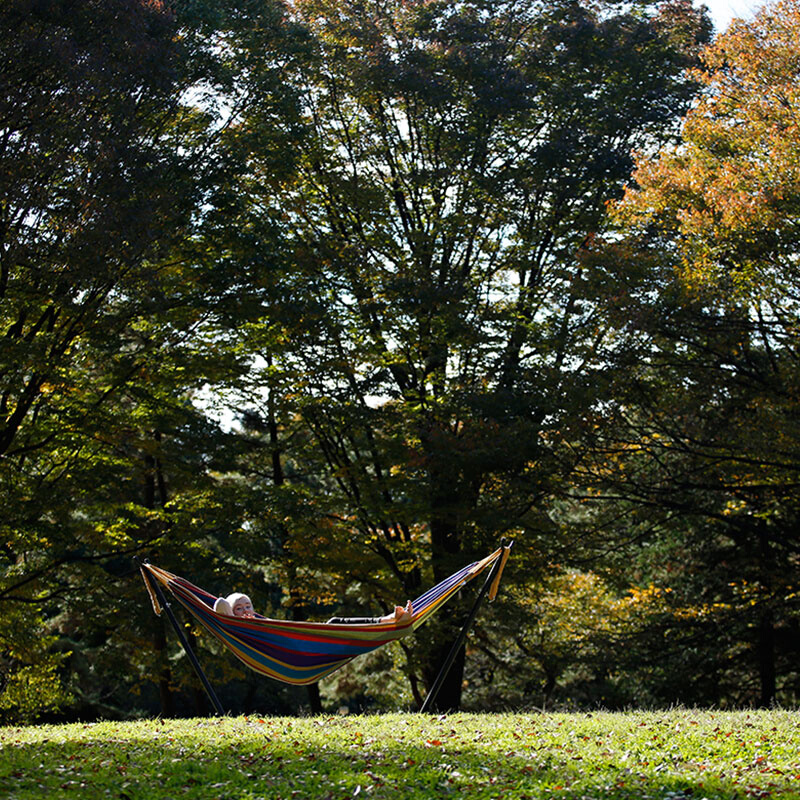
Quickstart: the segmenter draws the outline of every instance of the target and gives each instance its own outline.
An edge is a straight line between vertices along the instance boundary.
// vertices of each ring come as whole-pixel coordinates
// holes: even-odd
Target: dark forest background
[[[300,620],[385,611],[495,548],[503,536],[516,540],[498,601],[484,609],[437,702],[442,709],[793,705],[800,690],[800,274],[800,3],[781,0],[715,38],[706,14],[684,0],[553,0],[4,0],[0,9],[0,717],[4,722],[207,713],[206,700],[164,619],[154,616],[132,557],[143,556],[214,592],[247,591],[261,613]],[[364,657],[311,689],[290,688],[248,673],[185,619],[187,633],[228,709],[249,714],[418,707],[475,594],[472,588],[412,638]]]

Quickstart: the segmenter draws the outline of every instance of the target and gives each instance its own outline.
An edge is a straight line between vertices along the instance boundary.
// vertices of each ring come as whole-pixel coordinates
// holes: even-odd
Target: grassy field
[[[309,718],[235,718],[125,722],[0,728],[0,798],[11,800],[50,797],[108,797],[132,800],[159,798],[224,798],[240,800],[306,798],[425,798],[455,796],[476,798],[651,798],[661,800],[776,797],[800,799],[800,712],[780,711],[722,712],[680,710],[664,712],[554,714],[326,716]]]

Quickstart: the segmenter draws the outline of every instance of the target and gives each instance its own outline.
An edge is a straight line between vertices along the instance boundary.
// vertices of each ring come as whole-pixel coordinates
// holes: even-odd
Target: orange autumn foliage
[[[675,266],[688,286],[726,286],[748,294],[781,293],[796,279],[796,232],[800,202],[800,1],[782,0],[764,6],[751,22],[737,20],[702,55],[703,67],[694,74],[705,90],[684,121],[681,144],[656,154],[639,154],[634,176],[637,186],[630,187],[614,211],[617,221],[635,231],[656,231],[668,239]]]

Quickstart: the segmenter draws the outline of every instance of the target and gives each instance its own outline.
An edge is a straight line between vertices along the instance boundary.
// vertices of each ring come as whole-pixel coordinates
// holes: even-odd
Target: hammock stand
[[[213,612],[213,604],[216,597],[182,578],[136,557],[134,561],[139,568],[157,616],[164,610],[217,715],[224,716],[224,709],[183,632],[162,589],[163,584],[187,611],[249,667],[272,678],[297,685],[312,683],[331,673],[357,656],[400,638],[418,627],[466,583],[491,564],[491,569],[420,710],[424,713],[432,705],[473,622],[487,591],[493,601],[512,543],[502,538],[500,548],[489,556],[458,571],[413,602],[414,612],[411,622],[400,626],[394,623],[336,624],[273,620],[257,615],[254,619],[230,617]]]

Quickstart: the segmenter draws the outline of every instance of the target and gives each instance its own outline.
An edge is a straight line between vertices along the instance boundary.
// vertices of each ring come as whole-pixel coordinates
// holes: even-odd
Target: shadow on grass
[[[320,734],[311,744],[305,731],[282,730],[276,735],[252,728],[215,737],[207,724],[194,735],[156,726],[134,737],[92,736],[91,725],[81,741],[14,742],[13,734],[4,736],[0,760],[0,796],[9,800],[48,797],[108,797],[135,800],[159,798],[215,798],[222,800],[287,800],[294,798],[341,800],[348,798],[429,798],[461,795],[470,798],[592,798],[674,800],[709,798],[800,798],[794,777],[751,770],[732,776],[707,774],[701,766],[688,763],[628,763],[617,757],[593,758],[532,745],[498,754],[491,743],[469,741],[470,737],[410,743],[365,738],[348,730],[348,743]]]

